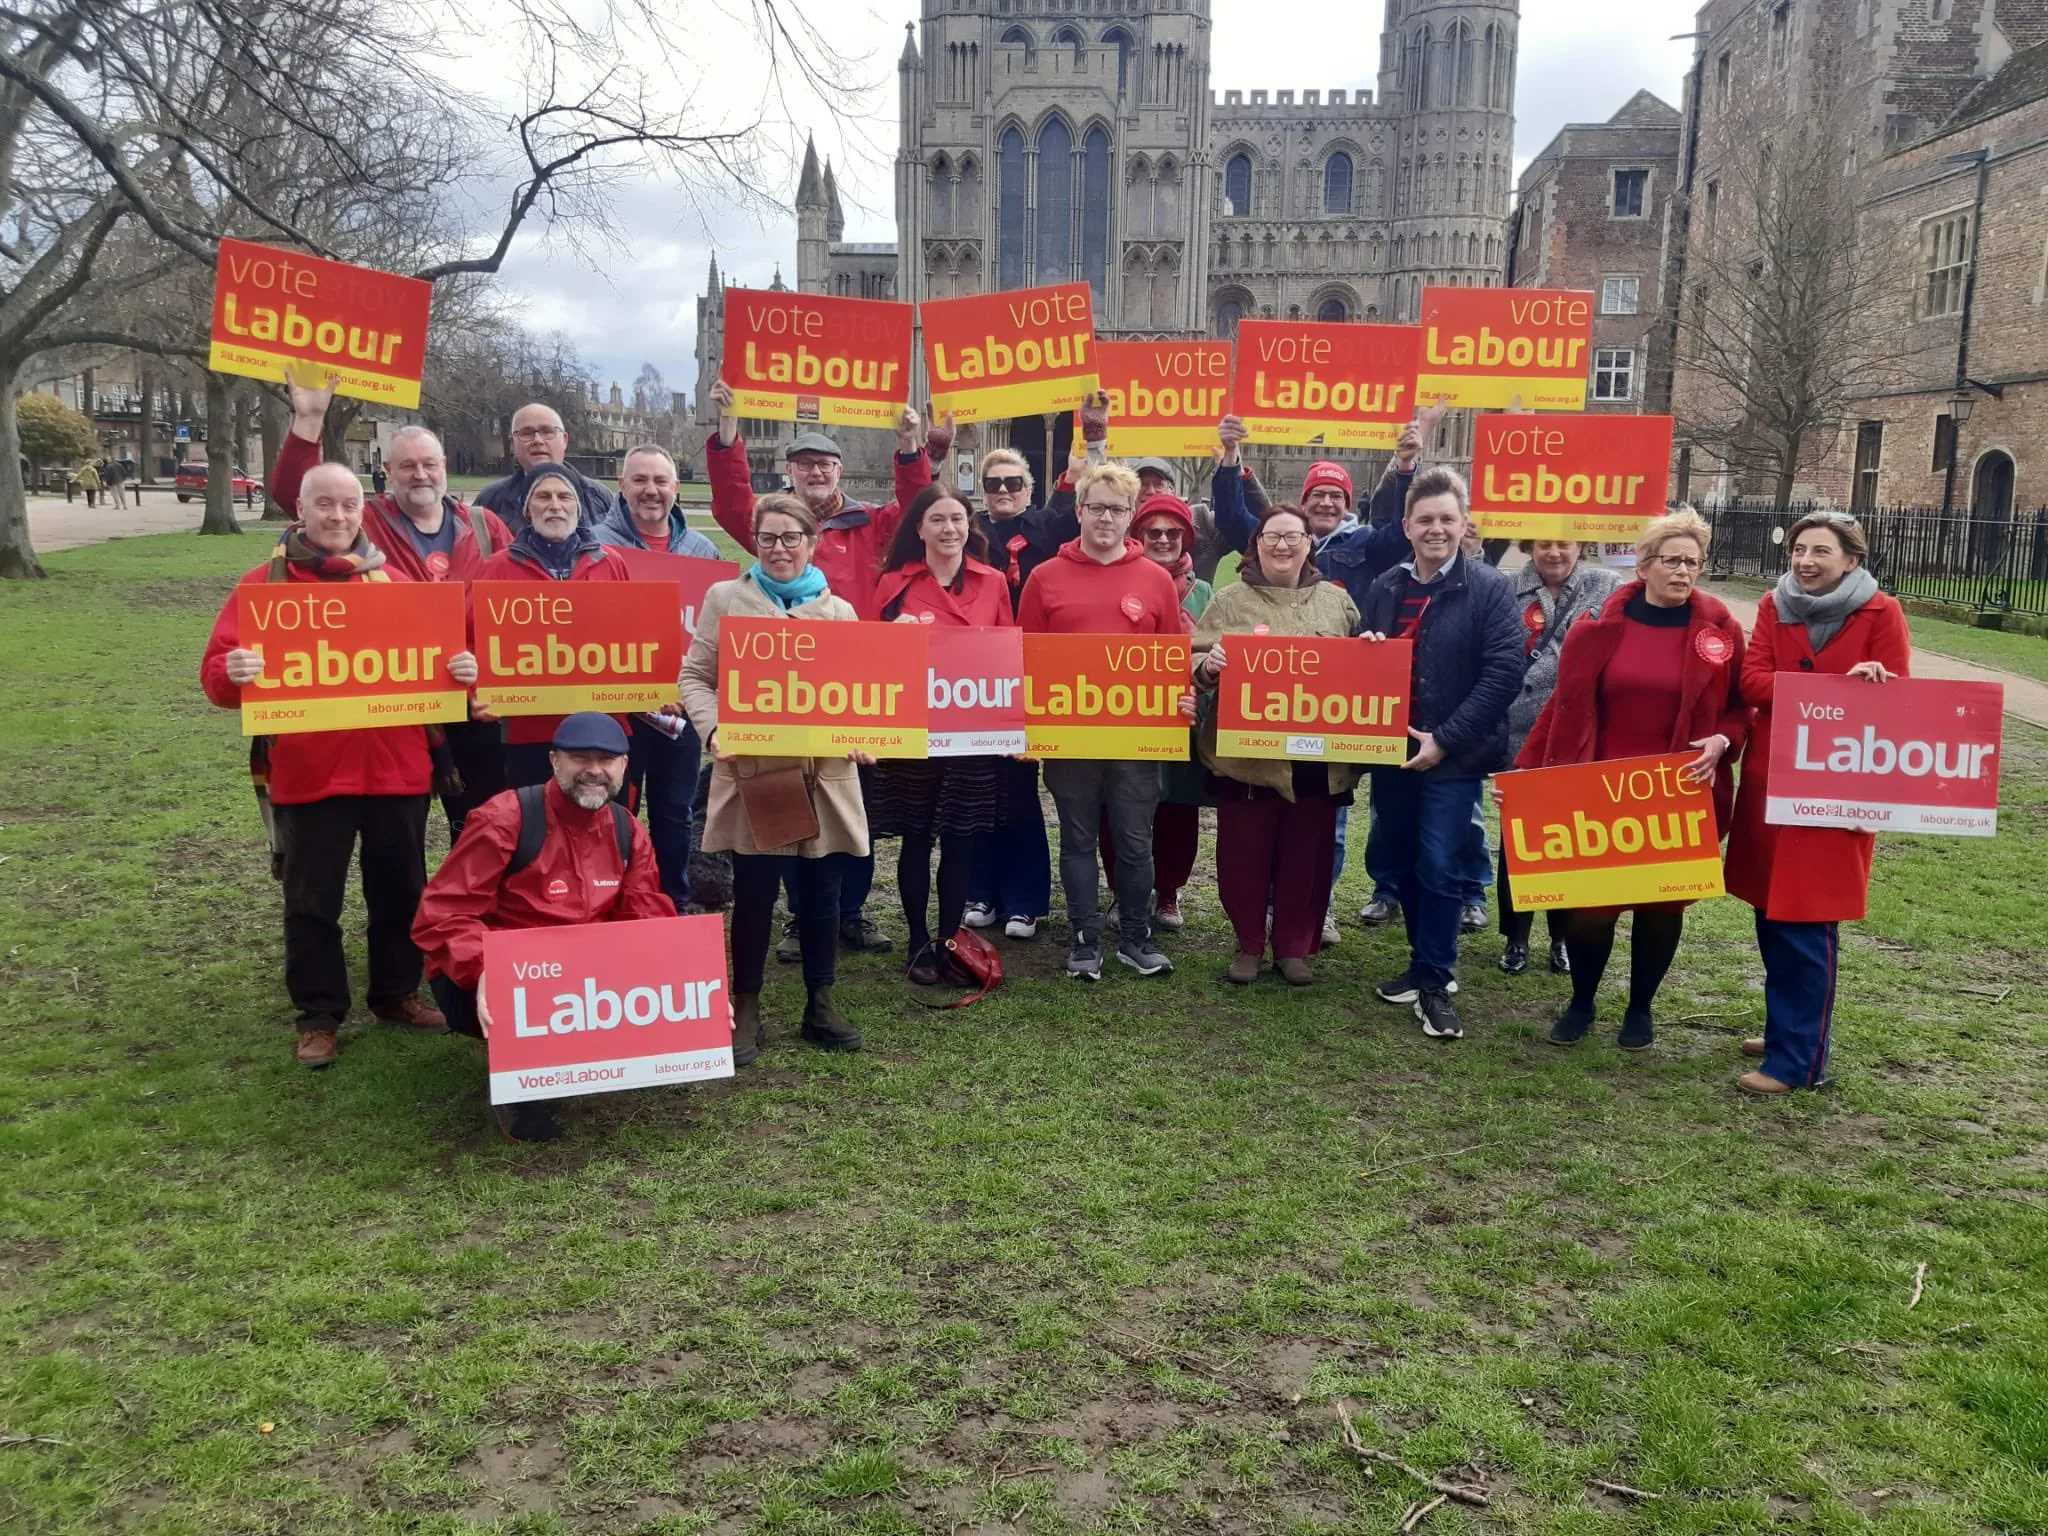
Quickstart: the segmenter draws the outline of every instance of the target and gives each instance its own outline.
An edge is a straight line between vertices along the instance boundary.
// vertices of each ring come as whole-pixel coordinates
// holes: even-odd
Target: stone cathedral
[[[1230,336],[1241,318],[1414,321],[1425,284],[1498,284],[1512,172],[1518,0],[1385,0],[1376,89],[1316,86],[1211,92],[1212,0],[924,0],[899,58],[899,144],[894,176],[895,244],[846,243],[833,171],[808,152],[795,198],[797,289],[908,301],[1082,279],[1092,286],[1098,331],[1106,337]],[[1025,451],[1042,477],[1063,464],[1072,438],[1070,417],[981,424],[961,445],[973,451],[1007,440]],[[723,321],[717,264],[698,308],[699,410],[716,375]],[[886,485],[887,434],[845,433],[849,477]],[[1362,28],[1301,41],[1302,76],[1326,54],[1353,61],[1367,42]],[[750,421],[746,433],[757,472],[773,477],[788,425]],[[1267,483],[1286,489],[1307,449],[1250,449]],[[1450,420],[1434,449],[1444,458],[1466,458],[1468,424]],[[1354,481],[1365,491],[1377,464],[1354,464]],[[755,275],[727,275],[742,286],[768,286]]]

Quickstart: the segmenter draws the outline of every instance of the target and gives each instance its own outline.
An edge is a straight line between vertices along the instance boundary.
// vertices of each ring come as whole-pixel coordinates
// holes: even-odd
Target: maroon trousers
[[[1222,904],[1235,929],[1239,951],[1257,956],[1265,951],[1268,901],[1272,907],[1271,932],[1273,958],[1309,958],[1319,952],[1334,872],[1336,801],[1327,797],[1306,797],[1290,802],[1275,794],[1225,802],[1218,807],[1217,872]]]
[[[1153,824],[1154,891],[1159,900],[1173,900],[1192,875],[1198,852],[1200,831],[1200,806],[1163,802],[1158,805]],[[1106,811],[1100,823],[1099,852],[1106,884],[1114,889],[1116,864]]]

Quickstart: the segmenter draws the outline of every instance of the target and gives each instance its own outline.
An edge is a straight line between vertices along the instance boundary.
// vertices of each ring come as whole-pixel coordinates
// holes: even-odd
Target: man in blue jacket
[[[1372,770],[1372,802],[1379,819],[1385,856],[1397,882],[1410,946],[1410,963],[1402,974],[1378,985],[1375,992],[1389,1004],[1410,1004],[1429,1038],[1459,1038],[1463,1029],[1454,1006],[1462,888],[1461,862],[1486,775],[1506,766],[1507,710],[1520,688],[1524,639],[1507,576],[1459,550],[1469,523],[1467,486],[1456,472],[1439,466],[1416,474],[1409,485],[1403,521],[1410,556],[1370,581],[1360,602],[1361,634],[1372,640],[1406,638],[1413,641],[1410,710],[1411,755],[1402,766]]]
[[[643,803],[663,889],[680,913],[688,903],[693,804],[700,767],[700,743],[694,730],[679,712],[631,716],[627,779],[634,806]],[[673,458],[660,446],[648,444],[629,449],[622,462],[617,503],[594,528],[599,541],[607,545],[705,559],[720,559],[717,548],[705,534],[688,527],[677,497],[679,481]]]
[[[525,527],[524,510],[531,469],[544,465],[553,466],[558,475],[566,469],[579,501],[581,525],[587,532],[607,517],[615,505],[612,491],[568,465],[569,435],[557,410],[535,401],[519,408],[513,415],[508,441],[515,464],[513,474],[487,484],[472,500],[472,505],[484,507],[502,518],[516,536]]]

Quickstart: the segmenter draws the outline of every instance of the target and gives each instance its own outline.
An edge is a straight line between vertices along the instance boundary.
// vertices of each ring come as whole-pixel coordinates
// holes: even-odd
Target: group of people
[[[101,457],[84,463],[72,473],[69,481],[83,492],[88,508],[96,506],[101,495],[105,494],[109,507],[125,510],[128,504],[126,489],[128,483],[136,477],[132,461],[119,457]]]
[[[1437,1039],[1459,1038],[1458,953],[1492,873],[1481,800],[1488,776],[1506,770],[1684,751],[1687,778],[1712,790],[1731,892],[1754,907],[1766,979],[1766,1028],[1741,1087],[1775,1095],[1825,1076],[1840,922],[1862,916],[1872,838],[1860,832],[1770,826],[1763,814],[1775,673],[1818,670],[1883,682],[1907,671],[1905,620],[1865,570],[1862,529],[1843,513],[1812,513],[1788,530],[1789,568],[1746,638],[1721,601],[1698,588],[1711,530],[1687,509],[1644,528],[1631,581],[1567,541],[1535,541],[1512,577],[1487,560],[1458,474],[1419,462],[1436,413],[1420,414],[1362,509],[1341,465],[1313,464],[1295,501],[1272,500],[1242,465],[1243,424],[1224,418],[1206,518],[1180,496],[1170,464],[1106,460],[1102,401],[1081,412],[1085,447],[1042,494],[1023,455],[998,447],[980,461],[979,500],[934,478],[953,448],[952,421],[901,411],[889,504],[848,498],[838,446],[822,432],[800,433],[786,451],[788,491],[756,496],[728,390],[706,451],[715,520],[752,558],[703,600],[672,704],[644,715],[497,720],[479,707],[464,724],[289,735],[254,744],[285,901],[286,975],[306,1066],[332,1064],[350,1002],[339,920],[352,846],[361,843],[373,1016],[409,1030],[487,1032],[480,935],[488,929],[664,916],[690,903],[691,803],[706,756],[702,848],[730,857],[733,1059],[745,1066],[769,1041],[763,995],[769,950],[802,968],[801,1037],[824,1050],[859,1049],[860,1029],[835,1002],[837,950],[892,947],[867,914],[877,838],[895,838],[908,979],[923,986],[969,979],[959,951],[977,929],[1029,942],[1049,914],[1056,866],[1069,928],[1066,974],[1098,982],[1106,956],[1146,977],[1173,969],[1159,936],[1181,927],[1204,805],[1215,808],[1217,893],[1236,939],[1226,981],[1311,984],[1313,956],[1340,936],[1330,908],[1353,795],[1369,780],[1372,919],[1404,922],[1408,964],[1373,990]],[[1033,760],[1000,756],[903,760],[738,757],[719,743],[719,630],[727,614],[813,624],[860,620],[1190,639],[1187,764],[1048,759],[1057,866]],[[272,474],[272,494],[300,514],[271,560],[244,581],[626,580],[620,545],[708,557],[715,549],[681,514],[674,461],[658,447],[628,453],[616,493],[570,467],[560,415],[534,403],[513,418],[513,473],[461,504],[433,433],[408,426],[387,447],[389,490],[366,499],[354,473],[318,458],[330,390],[293,387],[294,424]],[[1218,751],[1214,702],[1243,634],[1412,641],[1407,760],[1375,767],[1235,758]],[[1589,1034],[1621,911],[1547,912],[1548,963],[1573,989],[1547,1038],[1568,1047]],[[1636,907],[1620,1046],[1651,1045],[1654,1001],[1683,935],[1683,902]],[[235,708],[263,658],[238,646],[232,598],[209,638],[201,680],[214,703]],[[1502,972],[1527,971],[1533,926],[1514,906],[1504,854],[1497,878]],[[423,833],[429,789],[440,792],[453,850],[429,882]],[[497,1111],[516,1140],[559,1134],[546,1104]],[[1215,588],[1204,573],[1232,554],[1237,578]],[[449,669],[468,685],[476,662],[464,652]]]

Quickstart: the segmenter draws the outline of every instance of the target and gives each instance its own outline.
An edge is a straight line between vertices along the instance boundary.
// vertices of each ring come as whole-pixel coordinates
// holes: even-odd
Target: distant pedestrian
[[[373,493],[381,496],[385,492],[387,483],[387,474],[382,461],[378,460],[373,463],[370,474]]]
[[[88,508],[96,506],[98,493],[102,482],[96,465],[91,461],[87,461],[74,473],[73,480],[84,492]]]
[[[103,477],[104,484],[109,496],[110,506],[125,511],[128,505],[125,490],[125,483],[128,477],[127,467],[123,459],[115,458],[107,461]]]

